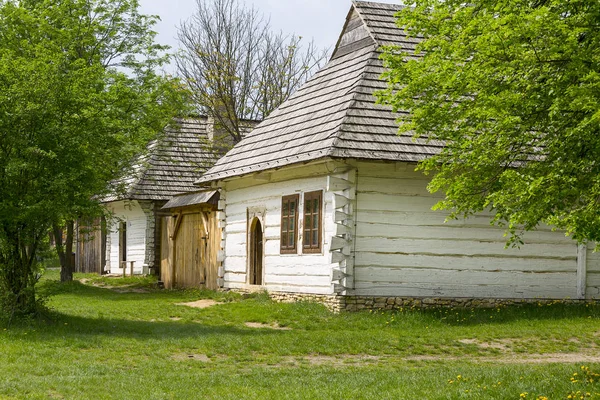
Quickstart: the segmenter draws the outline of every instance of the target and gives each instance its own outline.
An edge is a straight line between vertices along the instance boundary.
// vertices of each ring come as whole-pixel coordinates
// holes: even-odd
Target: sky
[[[351,5],[351,0],[238,0],[248,7],[253,6],[270,19],[272,29],[277,32],[281,31],[286,34],[296,34],[308,42],[313,39],[318,48],[334,48]],[[158,32],[157,42],[169,45],[174,49],[178,49],[177,34],[177,26],[183,21],[187,20],[196,9],[196,0],[140,0],[142,13],[147,14],[158,15],[161,19],[154,29]],[[400,3],[400,0],[373,0],[384,3]],[[172,68],[168,68],[168,72],[174,72]]]

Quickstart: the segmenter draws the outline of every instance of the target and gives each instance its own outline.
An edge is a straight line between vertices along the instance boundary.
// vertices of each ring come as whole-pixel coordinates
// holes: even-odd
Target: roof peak
[[[389,106],[377,104],[373,93],[386,87],[381,78],[383,68],[379,49],[380,45],[396,45],[409,52],[413,50],[419,39],[407,37],[405,32],[396,25],[395,13],[403,8],[400,4],[387,4],[354,0],[333,55],[329,62],[247,136],[223,157],[196,182],[201,184],[327,158],[348,158],[399,161],[418,161],[438,151],[438,144],[414,141],[410,135],[398,136],[397,131],[396,116]]]

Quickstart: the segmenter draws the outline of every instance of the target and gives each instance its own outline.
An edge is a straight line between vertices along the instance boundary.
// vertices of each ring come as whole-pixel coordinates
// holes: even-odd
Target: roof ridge
[[[363,24],[367,30],[370,36],[373,40],[378,48],[380,45],[370,26],[369,25],[368,21],[364,18],[360,9],[359,3],[367,3],[369,2],[364,2],[353,0],[352,1],[352,7],[357,13]],[[371,3],[374,4],[380,4],[378,3]],[[349,12],[352,12],[352,8],[351,11]]]

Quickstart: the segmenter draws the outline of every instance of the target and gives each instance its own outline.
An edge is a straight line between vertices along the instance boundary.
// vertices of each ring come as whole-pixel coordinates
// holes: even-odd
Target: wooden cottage
[[[215,159],[207,149],[206,145],[210,137],[212,123],[210,118],[202,118],[179,120],[173,128],[167,129],[164,136],[150,145],[149,153],[132,168],[132,173],[120,183],[124,186],[123,194],[106,198],[102,201],[114,217],[105,222],[102,231],[92,231],[82,223],[76,248],[76,269],[87,272],[101,272],[122,273],[126,265],[128,275],[132,270],[134,274],[150,273],[160,265],[161,219],[165,212],[161,209],[171,197],[179,193],[198,189],[192,184],[198,175],[214,163]]]
[[[396,117],[389,108],[376,104],[373,92],[386,86],[380,77],[383,70],[379,49],[381,45],[394,44],[409,50],[414,48],[415,39],[408,38],[395,24],[394,14],[401,6],[354,1],[333,54],[329,63],[202,176],[198,183],[220,190],[220,224],[223,228],[224,287],[235,289],[263,288],[282,298],[315,295],[338,302],[341,307],[354,308],[372,304],[388,307],[407,298],[462,302],[468,299],[579,299],[600,297],[600,256],[557,232],[543,228],[525,235],[526,244],[519,249],[506,248],[502,230],[490,225],[487,214],[445,223],[445,214],[430,209],[441,197],[426,190],[428,178],[415,171],[416,163],[440,150],[439,143],[414,140],[409,136],[397,134]]]

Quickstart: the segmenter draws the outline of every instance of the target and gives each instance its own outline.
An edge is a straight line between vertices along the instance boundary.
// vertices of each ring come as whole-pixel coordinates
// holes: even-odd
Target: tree
[[[513,244],[520,244],[520,233],[546,223],[565,230],[579,241],[600,240],[600,4],[595,0],[480,0],[469,2],[453,0],[416,0],[398,14],[398,23],[410,36],[423,38],[413,56],[393,48],[387,48],[383,57],[387,72],[388,89],[380,93],[380,100],[395,109],[409,112],[400,121],[400,132],[413,132],[415,136],[444,142],[445,146],[441,153],[421,163],[420,168],[435,175],[430,185],[432,191],[443,190],[447,197],[435,207],[451,211],[451,217],[464,216],[487,209],[494,209],[494,223],[507,227]]]
[[[243,120],[261,120],[277,107],[305,82],[325,58],[326,52],[318,52],[313,43],[309,43],[305,49],[301,48],[301,37],[272,33],[268,22],[253,8],[247,9],[236,0],[197,0],[197,9],[191,18],[180,26],[178,37],[183,49],[177,58],[177,70],[188,86],[199,112],[214,117],[217,125],[233,143],[239,142],[245,130]]]
[[[153,43],[155,34],[151,29],[157,18],[138,14],[138,0],[6,0],[0,2],[0,310],[13,314],[36,312],[35,284],[38,276],[38,251],[53,226],[57,236],[60,224],[66,224],[68,235],[72,239],[73,221],[78,217],[102,212],[96,199],[110,190],[107,183],[125,173],[128,162],[142,152],[149,140],[157,135],[185,105],[186,94],[176,80],[155,74],[155,69],[168,60],[161,54],[164,48]],[[73,277],[67,263],[60,274],[65,280]],[[58,251],[65,257],[69,256],[59,241]]]

